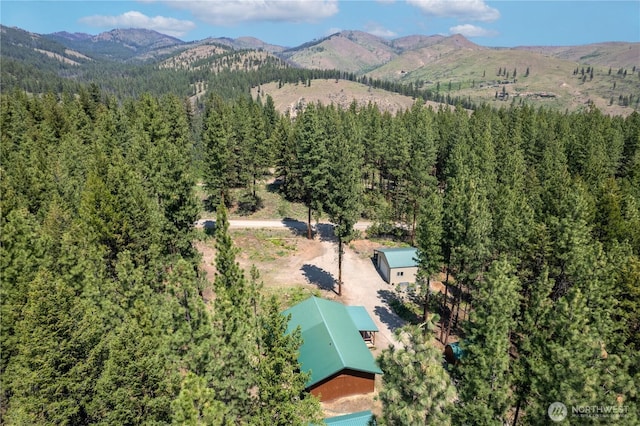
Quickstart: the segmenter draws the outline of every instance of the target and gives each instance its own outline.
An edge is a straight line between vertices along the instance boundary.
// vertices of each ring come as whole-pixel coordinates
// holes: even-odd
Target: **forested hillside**
[[[225,207],[220,208],[218,220],[215,300],[205,300],[202,292],[212,286],[199,268],[199,254],[193,249],[194,229],[199,207],[193,193],[196,181],[193,129],[187,106],[175,96],[156,98],[146,95],[121,105],[96,90],[82,91],[78,97],[47,95],[35,98],[19,92],[1,95],[2,182],[1,309],[1,377],[0,414],[3,424],[302,424],[319,417],[318,401],[304,394],[305,375],[299,373],[296,355],[300,342],[299,334],[283,335],[288,326],[277,302],[261,300],[259,277],[253,272],[247,277],[235,264],[236,251],[227,233]]]
[[[282,197],[305,204],[309,221],[322,214],[334,223],[339,248],[353,237],[353,224],[363,217],[376,223],[368,233],[392,235],[419,248],[421,275],[416,292],[424,302],[426,326],[405,330],[405,347],[384,352],[379,361],[384,373],[381,424],[547,424],[549,404],[616,407],[615,424],[637,424],[640,332],[640,115],[608,116],[595,109],[573,114],[520,106],[500,109],[427,108],[420,102],[394,116],[372,104],[341,109],[331,105],[310,104],[293,119],[276,111],[271,97],[256,100],[223,87],[225,75],[246,83],[258,74],[219,73],[202,102],[202,115],[179,96],[143,94],[121,100],[94,85],[78,85],[78,91],[31,95],[19,90],[1,93],[1,233],[2,305],[0,413],[5,424],[306,424],[320,415],[318,401],[303,392],[306,377],[300,374],[296,358],[300,335],[283,336],[286,325],[276,301],[263,301],[258,273],[239,270],[227,228],[225,205],[254,210],[262,208],[255,184],[274,168]],[[205,277],[193,243],[197,236],[193,227],[201,208],[193,193],[200,179],[206,186],[209,209],[218,209],[216,277]],[[462,338],[465,357],[459,365],[445,372],[432,342],[454,333]],[[429,280],[440,271],[447,272],[447,297],[427,291]],[[602,417],[583,417],[580,424],[599,423]],[[436,335],[430,323],[436,321],[443,333]]]

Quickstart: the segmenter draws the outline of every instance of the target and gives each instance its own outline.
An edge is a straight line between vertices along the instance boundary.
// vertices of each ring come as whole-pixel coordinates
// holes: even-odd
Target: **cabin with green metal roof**
[[[417,249],[413,247],[403,247],[399,248],[382,248],[374,250],[374,261],[381,275],[386,282],[390,284],[409,283],[414,283],[418,272]]]
[[[370,393],[374,391],[375,375],[382,374],[346,306],[336,302],[316,297],[312,297],[283,312],[285,316],[291,315],[288,325],[288,333],[300,327],[303,341],[298,358],[303,372],[310,372],[311,376],[307,384],[307,391],[325,401],[332,400],[346,396]]]

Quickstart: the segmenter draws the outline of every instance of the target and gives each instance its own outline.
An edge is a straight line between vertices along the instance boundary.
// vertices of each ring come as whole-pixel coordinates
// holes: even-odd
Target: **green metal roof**
[[[354,323],[359,331],[380,331],[376,325],[366,310],[363,306],[345,306]]]
[[[406,247],[404,248],[387,248],[377,249],[376,251],[384,254],[387,260],[389,268],[393,268],[414,267],[418,266],[417,261],[417,249],[412,247]]]
[[[323,419],[326,425],[341,426],[368,426],[372,418],[372,412],[369,410],[350,414]]]
[[[312,374],[306,386],[311,386],[345,369],[349,369],[377,374],[382,374],[373,357],[366,345],[345,306],[339,303],[316,297],[312,297],[283,312],[285,316],[291,314],[287,332],[290,332],[300,325],[303,342],[298,357],[302,370]]]

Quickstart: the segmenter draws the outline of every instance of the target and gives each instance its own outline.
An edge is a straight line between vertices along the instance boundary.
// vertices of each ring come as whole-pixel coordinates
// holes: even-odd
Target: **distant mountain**
[[[390,40],[355,31],[345,31],[282,52],[289,62],[299,67],[320,69],[333,68],[378,80],[400,83],[444,97],[457,97],[480,103],[501,101],[529,103],[552,108],[575,110],[593,104],[602,110],[614,114],[624,114],[627,106],[638,107],[640,95],[640,43],[602,43],[578,46],[496,48],[477,45],[459,34],[450,36],[428,36],[416,35]]]
[[[82,41],[89,40],[95,36],[85,33],[71,33],[64,31],[60,32],[57,32],[49,35],[49,38],[58,38],[59,40],[70,41]]]
[[[17,28],[8,27],[0,25],[0,49],[4,58],[10,58],[25,64],[37,64],[39,68],[45,68],[49,66],[56,66],[61,63],[68,65],[78,66],[93,60],[84,54],[73,49],[68,44],[57,42],[46,37]]]
[[[263,41],[253,37],[240,37],[235,39],[223,37],[219,38],[209,38],[201,41],[200,43],[205,42],[214,42],[231,48],[237,50],[263,50],[272,53],[279,53],[285,50],[286,48],[281,46],[269,44]]]
[[[412,50],[432,45],[441,41],[447,37],[440,35],[434,35],[430,36],[420,35],[412,35],[391,40],[391,46],[402,51]]]
[[[314,43],[308,43],[296,48],[286,50],[281,54],[288,60],[299,67],[321,69],[338,69],[344,71],[356,73],[362,73],[368,70],[374,69],[390,61],[398,56],[398,52],[387,40],[359,31],[343,31],[325,38]]]
[[[144,60],[173,53],[186,43],[176,38],[152,30],[142,29],[115,29],[94,36],[78,33],[71,34],[67,32],[58,32],[43,36],[49,39],[58,42],[92,57],[119,60]]]
[[[334,68],[359,74],[371,73],[373,77],[407,79],[409,73],[439,60],[449,62],[452,69],[461,56],[474,55],[480,52],[500,52],[501,58],[513,53],[515,57],[522,57],[521,51],[545,57],[587,65],[608,66],[615,68],[640,66],[640,43],[613,42],[574,46],[552,47],[539,46],[507,48],[484,47],[476,44],[459,34],[450,36],[434,35],[430,36],[415,35],[389,40],[358,31],[342,31],[320,40],[315,40],[282,52],[283,56],[296,65],[307,68]]]
[[[623,67],[636,66],[640,67],[640,49],[638,43],[618,42],[608,42],[574,46],[525,46],[513,48],[516,50],[521,50],[538,53],[542,55],[567,60],[583,63],[589,65],[598,65],[611,66],[615,68]]]
[[[156,63],[163,69],[216,73],[222,70],[251,71],[267,66],[272,70],[291,66],[305,69],[336,70],[349,73],[350,78],[367,79],[410,87],[405,93],[430,92],[433,99],[464,99],[474,103],[503,101],[527,103],[572,110],[592,104],[609,113],[618,114],[640,106],[640,43],[602,43],[578,46],[524,46],[512,48],[496,48],[477,45],[461,35],[415,35],[389,40],[359,31],[343,31],[291,48],[269,44],[252,37],[229,38],[221,37],[188,42],[147,29],[116,29],[96,35],[62,32],[45,35],[34,34],[20,29],[0,26],[3,64],[12,59],[11,69],[2,76],[16,82],[32,68],[54,73],[61,78],[82,80],[81,71],[85,64],[100,62],[111,64],[110,69],[116,71],[118,63],[139,64]],[[108,68],[100,66],[101,73]],[[277,74],[268,74],[278,80]]]

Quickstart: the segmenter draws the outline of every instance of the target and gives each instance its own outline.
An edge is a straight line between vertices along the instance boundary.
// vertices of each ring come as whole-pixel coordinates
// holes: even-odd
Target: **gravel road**
[[[229,221],[231,228],[289,228],[304,231],[307,229],[307,223],[305,222],[293,219],[285,219],[279,220],[275,219],[269,220],[240,220],[234,219]],[[206,228],[215,226],[215,219],[200,219],[195,224],[196,227],[204,227]],[[354,229],[361,231],[365,231],[371,224],[371,222],[359,222],[355,224]],[[326,223],[322,223],[318,226],[326,226],[331,224]]]

